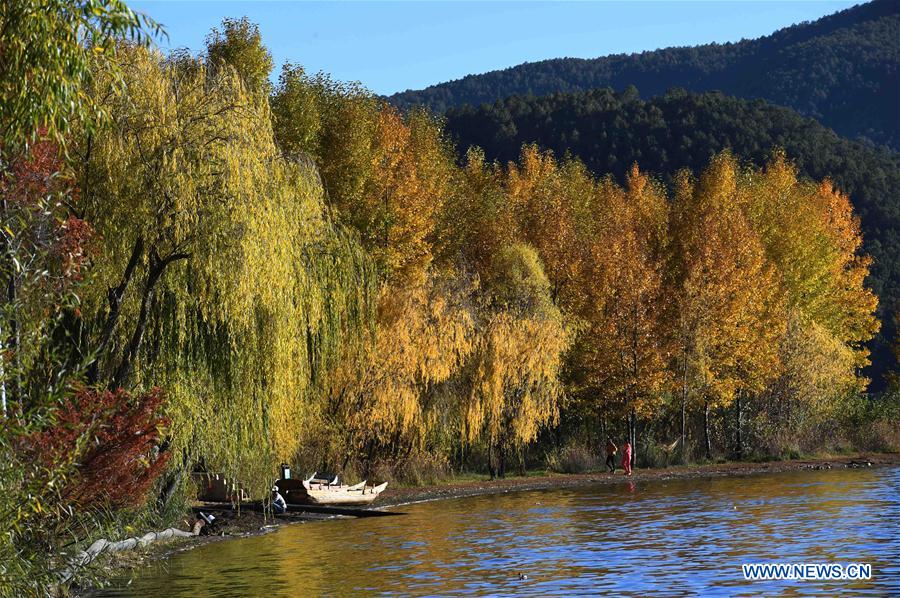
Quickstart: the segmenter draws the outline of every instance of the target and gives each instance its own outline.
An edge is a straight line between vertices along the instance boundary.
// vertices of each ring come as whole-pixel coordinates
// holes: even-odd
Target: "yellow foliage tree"
[[[605,211],[609,215],[597,254],[601,266],[603,299],[596,304],[602,306],[592,319],[591,337],[596,353],[595,367],[599,368],[607,395],[621,400],[630,411],[631,423],[630,428],[631,444],[636,445],[636,415],[648,416],[652,414],[668,381],[668,335],[664,327],[663,311],[666,304],[663,294],[663,258],[667,242],[668,207],[665,195],[660,186],[638,170],[636,164],[629,175],[624,190],[606,181],[603,194]],[[636,448],[632,453],[632,460],[636,457]]]
[[[456,175],[451,188],[451,199],[445,203],[438,221],[438,228],[436,232],[437,245],[442,264],[458,264],[482,277],[490,276],[492,259],[502,248],[520,238],[517,223],[508,198],[502,186],[502,173],[496,165],[487,163],[481,150],[474,148],[467,152],[465,165]]]
[[[289,154],[303,153],[312,157],[319,166],[329,202],[334,207],[341,221],[356,228],[390,283],[404,286],[422,285],[433,256],[432,243],[437,218],[448,195],[453,172],[452,152],[436,119],[417,109],[404,117],[394,108],[381,102],[359,86],[336,83],[324,76],[307,77],[300,66],[285,65],[272,104],[278,144]]]
[[[422,445],[432,427],[442,415],[432,410],[433,390],[454,376],[473,351],[475,330],[473,315],[463,302],[468,290],[454,287],[459,281],[430,279],[426,284],[403,290],[383,285],[378,304],[377,328],[367,342],[350,347],[329,382],[329,391],[320,410],[320,422],[334,443],[311,457],[326,466],[339,465],[342,469],[352,462],[359,462],[368,470],[377,457],[386,457],[394,467],[402,465],[402,460]],[[311,444],[321,443],[321,430],[317,430],[314,437],[308,439]]]
[[[537,254],[530,246],[515,244],[504,249],[495,258],[489,287],[493,299],[475,349],[472,390],[464,410],[464,435],[468,442],[482,441],[488,446],[491,475],[505,475],[507,454],[534,440],[542,426],[555,423],[558,416],[558,402],[562,391],[559,375],[563,354],[568,344],[568,336],[562,322],[562,315],[549,296],[549,284]]]
[[[827,180],[818,183],[799,179],[796,169],[782,151],[776,151],[763,170],[750,170],[746,176],[748,191],[747,214],[761,238],[768,258],[776,266],[779,284],[787,306],[787,332],[781,344],[781,359],[784,364],[783,376],[767,390],[770,418],[779,420],[782,435],[809,424],[811,418],[827,416],[832,410],[830,405],[850,392],[864,389],[868,381],[857,374],[868,362],[868,351],[864,344],[877,332],[876,308],[878,299],[864,284],[871,260],[858,252],[862,242],[858,221],[853,214],[850,201]]]
[[[267,99],[247,90],[233,69],[219,69],[210,74],[199,61],[181,56],[168,60],[156,53],[135,47],[119,52],[126,93],[121,93],[106,73],[97,73],[94,94],[113,117],[109,128],[79,144],[82,197],[80,205],[98,232],[100,240],[84,311],[92,316],[89,347],[99,347],[93,370],[95,380],[111,387],[160,385],[167,389],[172,423],[169,448],[177,453],[176,466],[188,467],[197,458],[260,489],[266,487],[277,462],[294,454],[314,383],[341,346],[345,331],[366,317],[375,281],[370,263],[352,237],[330,224],[314,169],[281,159],[274,146]]]
[[[794,318],[818,327],[830,334],[853,354],[852,366],[841,379],[855,378],[855,370],[868,364],[868,351],[863,345],[877,332],[878,326],[874,313],[878,299],[864,284],[872,259],[859,253],[862,242],[858,219],[854,216],[849,198],[836,189],[830,181],[815,182],[799,180],[796,169],[787,159],[783,152],[777,151],[764,170],[750,175],[748,213],[765,246],[767,256],[777,267],[782,288]]]
[[[727,406],[742,393],[760,392],[780,369],[778,346],[784,331],[783,300],[775,270],[767,260],[762,242],[745,216],[746,188],[739,180],[740,172],[735,159],[726,152],[715,157],[697,182],[682,174],[677,183],[675,202],[675,229],[674,256],[678,288],[677,333],[683,403],[693,394],[702,401],[704,412],[704,444],[707,458],[711,457],[709,422],[709,406]]]

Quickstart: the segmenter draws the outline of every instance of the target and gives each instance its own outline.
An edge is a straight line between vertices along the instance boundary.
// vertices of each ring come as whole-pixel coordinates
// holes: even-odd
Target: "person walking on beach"
[[[632,451],[632,447],[630,443],[626,440],[623,446],[623,456],[622,463],[624,471],[626,476],[632,475],[631,461]]]
[[[609,437],[607,437],[606,445],[605,449],[606,457],[606,466],[609,470],[610,474],[615,472],[615,456],[617,452],[617,447]]]

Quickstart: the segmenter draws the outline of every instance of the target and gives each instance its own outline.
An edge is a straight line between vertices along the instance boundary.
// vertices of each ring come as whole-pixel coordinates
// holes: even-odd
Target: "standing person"
[[[609,470],[610,473],[614,473],[615,469],[615,456],[617,452],[617,447],[609,437],[607,437],[606,445],[605,449],[606,457],[606,466]]]
[[[625,471],[625,475],[628,476],[632,475],[631,461],[632,451],[632,447],[630,443],[627,439],[623,446],[623,457],[622,464]]]

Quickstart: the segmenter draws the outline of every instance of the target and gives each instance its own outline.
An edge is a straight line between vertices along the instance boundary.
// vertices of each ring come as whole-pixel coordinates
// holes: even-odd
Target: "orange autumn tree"
[[[854,214],[850,200],[828,180],[817,182],[799,180],[795,166],[780,151],[775,153],[764,169],[752,175],[749,196],[754,200],[747,211],[764,244],[769,258],[778,268],[782,285],[791,309],[797,312],[796,316],[823,328],[845,346],[853,356],[854,367],[860,368],[868,364],[868,350],[863,346],[877,331],[877,321],[874,315],[878,299],[864,284],[872,258],[859,253],[862,243],[859,220]]]
[[[323,75],[307,76],[301,67],[289,64],[284,67],[272,100],[276,142],[289,155],[306,155],[314,160],[321,174],[329,203],[343,222],[354,227],[382,270],[385,278],[398,285],[413,286],[423,283],[432,258],[432,241],[437,215],[448,195],[454,168],[453,154],[438,121],[423,111],[415,110],[404,116],[391,106],[380,101],[360,86],[336,82]]]
[[[378,113],[369,163],[370,174],[358,198],[347,205],[385,279],[379,296],[374,339],[364,346],[364,354],[353,358],[355,372],[348,386],[355,391],[359,407],[349,414],[348,422],[356,440],[347,448],[357,452],[368,466],[376,454],[390,455],[395,459],[421,446],[429,430],[428,398],[432,389],[450,379],[471,350],[472,317],[450,293],[453,276],[432,274],[433,238],[439,213],[448,192],[452,163],[440,130],[429,116],[416,112],[403,119],[394,109],[384,105]]]
[[[663,258],[667,243],[668,208],[664,190],[634,165],[623,189],[607,180],[603,185],[604,209],[608,215],[598,258],[601,262],[604,299],[594,322],[592,338],[608,396],[619,400],[630,414],[630,442],[635,446],[637,414],[647,418],[652,415],[668,380],[668,335],[664,329]],[[631,453],[634,461],[636,450]]]
[[[556,421],[562,389],[559,373],[569,338],[560,309],[553,300],[554,293],[538,251],[520,239],[542,240],[541,233],[553,227],[538,218],[529,223],[522,217],[529,212],[522,209],[523,202],[532,201],[534,193],[531,183],[545,186],[550,182],[556,167],[551,156],[539,154],[533,149],[523,151],[522,176],[516,181],[518,166],[510,164],[507,170],[486,162],[478,149],[468,151],[466,164],[456,180],[454,199],[447,203],[440,230],[443,262],[456,265],[475,274],[479,283],[474,299],[478,322],[475,344],[469,366],[469,392],[461,407],[462,436],[464,444],[485,447],[491,475],[504,475],[510,458],[515,456],[523,467],[523,447],[535,439],[540,430]],[[542,175],[534,176],[532,157],[544,164]],[[539,214],[549,219],[558,212],[550,210]],[[543,199],[553,194],[545,188]]]
[[[683,402],[695,399],[702,404],[704,417],[704,452],[711,459],[709,412],[711,406],[727,407],[743,394],[760,392],[781,368],[777,348],[783,332],[782,299],[775,270],[767,261],[763,244],[741,209],[747,200],[737,163],[729,153],[723,153],[715,157],[697,181],[682,173],[676,185],[673,252],[678,301],[677,320],[678,358]]]
[[[663,188],[634,167],[624,190],[609,178],[596,182],[578,160],[567,160],[560,166],[549,152],[542,153],[534,146],[525,146],[518,164],[510,164],[505,183],[525,237],[538,249],[547,266],[548,277],[562,308],[576,321],[577,340],[570,356],[570,388],[600,420],[611,407],[626,407],[631,413],[631,431],[638,411],[649,417],[667,379],[666,347],[661,315],[662,257],[666,244],[667,203]]]
[[[383,106],[379,113],[376,129],[375,151],[372,157],[372,177],[363,192],[363,210],[368,210],[372,222],[369,234],[375,257],[382,262],[391,280],[403,285],[414,286],[424,282],[424,274],[432,260],[431,237],[435,229],[436,219],[448,192],[452,161],[442,133],[435,122],[424,112],[413,112],[405,122],[393,107]],[[360,211],[360,206],[354,206],[354,210]]]
[[[599,419],[608,405],[598,395],[602,384],[595,366],[594,335],[591,330],[592,316],[602,307],[604,283],[598,255],[603,254],[605,243],[601,225],[608,216],[598,201],[600,195],[596,181],[580,161],[569,158],[558,164],[551,152],[541,151],[534,145],[525,145],[518,163],[510,163],[503,173],[504,192],[509,198],[509,211],[516,220],[515,230],[537,250],[544,265],[552,296],[566,317],[571,337],[565,360],[565,369],[562,375],[570,398],[569,411],[582,411],[596,413]]]
[[[580,161],[568,159],[559,164],[550,151],[542,152],[534,145],[525,145],[518,163],[510,163],[506,170],[504,184],[521,236],[537,249],[545,266],[553,297],[568,311],[574,310],[576,305],[583,302],[585,284],[590,284],[584,273],[587,249],[585,242],[590,240],[601,215],[592,209],[591,200],[594,196],[596,187],[593,178]]]
[[[454,174],[452,152],[437,121],[423,111],[414,111],[404,116],[357,87],[337,84],[323,77],[307,78],[298,67],[286,67],[274,99],[278,141],[287,151],[308,153],[319,163],[328,200],[340,220],[355,228],[378,269],[381,283],[371,335],[358,344],[348,344],[340,364],[328,381],[323,401],[314,407],[321,426],[335,432],[309,439],[310,446],[326,444],[315,458],[327,465],[359,463],[367,470],[381,457],[399,466],[405,455],[414,454],[427,439],[434,414],[431,409],[435,391],[455,373],[471,350],[473,321],[470,311],[458,298],[471,285],[449,268],[433,268],[438,220],[450,192]]]

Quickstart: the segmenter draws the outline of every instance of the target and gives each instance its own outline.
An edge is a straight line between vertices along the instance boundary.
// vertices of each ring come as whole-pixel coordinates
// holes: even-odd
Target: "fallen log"
[[[60,573],[60,583],[68,583],[74,576],[78,569],[86,566],[103,553],[119,552],[145,546],[159,540],[177,537],[193,537],[199,535],[195,531],[187,532],[174,528],[169,528],[159,532],[150,532],[139,537],[132,537],[119,541],[114,542],[104,539],[98,539],[85,550],[79,552],[69,559],[68,567]]]

